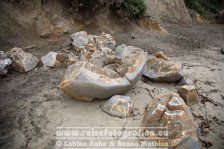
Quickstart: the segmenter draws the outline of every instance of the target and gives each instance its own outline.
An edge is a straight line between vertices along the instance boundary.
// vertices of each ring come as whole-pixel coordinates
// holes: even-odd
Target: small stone
[[[134,33],[131,33],[130,37],[131,39],[135,39],[135,37]]]
[[[156,58],[160,58],[166,60],[170,59],[162,52],[164,51],[159,51],[153,54]]]
[[[39,61],[37,57],[32,55],[32,54],[25,52],[20,48],[19,48],[16,47],[11,50],[11,55],[13,63],[12,64],[13,69],[19,72],[24,73],[29,71],[35,68],[37,65]]]
[[[62,60],[63,59],[62,56],[55,52],[49,52],[49,53],[41,58],[43,65],[45,65],[45,66],[54,68],[55,67],[60,67],[62,63],[58,60]]]
[[[106,105],[104,105],[102,110],[110,115],[123,118],[126,117],[127,117],[131,115],[133,111],[133,103],[132,99],[128,96],[115,95],[109,99],[105,104]]]
[[[40,38],[44,38],[45,39],[49,37],[50,35],[51,37],[51,33],[49,31],[46,31],[42,32],[39,36]]]
[[[190,106],[195,104],[199,102],[199,99],[196,88],[193,86],[184,85],[184,86],[179,87],[178,90],[179,91],[177,91],[181,98],[183,98],[186,103],[186,104]]]

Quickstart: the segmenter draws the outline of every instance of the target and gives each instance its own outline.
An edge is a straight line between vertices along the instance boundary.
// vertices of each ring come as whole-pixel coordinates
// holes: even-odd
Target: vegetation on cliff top
[[[131,17],[139,17],[144,15],[146,11],[147,7],[144,2],[144,0],[67,0],[67,2],[71,5],[74,10],[78,11],[81,9],[87,9],[94,10],[94,11],[103,7],[106,7],[111,9],[114,11],[118,11],[118,10],[124,14],[125,14]]]

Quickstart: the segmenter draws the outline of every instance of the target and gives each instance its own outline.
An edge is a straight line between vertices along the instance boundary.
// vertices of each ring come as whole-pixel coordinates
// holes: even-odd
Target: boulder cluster
[[[169,146],[174,147],[181,143],[186,139],[197,143],[197,135],[196,131],[197,127],[195,124],[188,106],[198,103],[198,95],[196,89],[190,81],[184,77],[181,64],[174,62],[161,51],[151,55],[138,47],[130,46],[124,44],[117,46],[113,37],[109,34],[102,33],[99,36],[87,34],[84,30],[71,35],[71,40],[65,43],[68,47],[58,52],[50,52],[41,58],[41,61],[44,67],[56,68],[61,67],[66,67],[67,69],[63,79],[60,85],[63,92],[72,98],[84,101],[92,101],[95,99],[109,99],[102,108],[102,110],[112,116],[123,118],[133,116],[134,102],[131,97],[122,95],[133,87],[138,82],[142,75],[153,81],[173,83],[177,83],[178,87],[177,93],[171,92],[162,93],[154,98],[154,102],[146,107],[145,115],[142,124],[143,132],[147,132],[149,127],[164,127],[169,129],[169,139],[164,141],[168,141]],[[23,73],[29,72],[36,67],[39,62],[38,58],[30,53],[26,52],[19,48],[14,48],[7,52],[0,51],[0,76],[5,76],[10,69]]]

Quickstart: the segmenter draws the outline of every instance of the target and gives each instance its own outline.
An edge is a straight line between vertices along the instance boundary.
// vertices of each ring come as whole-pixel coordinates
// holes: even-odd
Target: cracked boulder
[[[173,147],[184,141],[188,138],[190,137],[197,141],[197,132],[196,134],[197,127],[190,112],[190,111],[187,106],[183,100],[178,94],[174,93],[166,93],[156,96],[155,98],[155,102],[147,107],[147,109],[142,123],[143,131],[143,132],[147,132],[149,128],[146,127],[160,127],[167,128],[168,130],[168,134],[167,138],[157,138],[164,143],[167,143],[169,147]]]
[[[190,106],[195,104],[199,102],[199,96],[198,96],[196,88],[193,86],[185,85],[180,87],[179,86],[177,93],[178,91],[178,93],[182,99],[186,102],[186,104]]]
[[[105,104],[102,109],[102,110],[110,115],[123,118],[126,117],[130,116],[133,112],[133,103],[132,99],[128,96],[115,95],[111,97]]]
[[[37,57],[31,54],[32,53],[25,52],[20,48],[14,47],[16,48],[11,49],[12,66],[13,69],[19,72],[24,73],[29,71],[35,68],[37,65],[39,61]]]
[[[125,65],[124,63],[127,57],[117,63],[111,64],[105,65],[108,62],[108,58],[105,61],[104,56],[102,62],[89,61],[81,61],[69,66],[66,72],[64,79],[61,84],[62,90],[68,95],[76,99],[87,101],[91,101],[96,98],[97,99],[106,99],[114,95],[121,94],[125,93],[133,87],[141,77],[145,63],[146,63],[147,53],[140,49],[132,46],[124,46],[124,48],[120,47],[117,57],[124,57],[123,52],[128,51],[133,58],[131,62],[127,67],[121,68],[117,67],[117,65]],[[126,73],[123,75],[119,75],[119,71],[122,73]],[[99,56],[99,59],[103,57]],[[120,69],[117,73],[118,68]],[[101,53],[102,51],[97,52]],[[102,65],[104,65],[102,69]],[[100,65],[96,64],[99,63]]]
[[[159,58],[154,57],[156,56],[149,56],[148,59],[143,75],[153,81],[164,82],[173,83],[178,81],[182,79],[183,77],[182,67],[181,64],[175,63],[168,61],[164,61],[166,60]]]
[[[7,75],[9,67],[11,66],[12,62],[12,61],[8,56],[7,54],[2,51],[0,51],[0,76],[4,76]]]

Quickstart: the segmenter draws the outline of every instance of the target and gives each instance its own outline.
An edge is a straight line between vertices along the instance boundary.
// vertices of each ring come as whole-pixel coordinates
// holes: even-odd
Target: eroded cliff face
[[[187,24],[191,24],[192,22],[192,20],[187,9],[183,0],[145,0],[145,2],[148,8],[147,13],[150,16],[154,19],[162,21],[164,23],[170,23]]]
[[[0,15],[0,48],[4,50],[9,48],[8,45],[15,46],[26,45],[30,45],[35,44],[40,41],[46,42],[45,38],[46,39],[56,38],[76,32],[81,30],[85,30],[91,33],[97,33],[106,32],[112,34],[123,32],[130,32],[134,33],[139,32],[146,30],[163,31],[163,29],[159,23],[148,20],[147,17],[136,21],[134,20],[127,22],[122,22],[121,19],[125,20],[124,18],[118,19],[108,8],[101,9],[95,12],[89,11],[76,13],[66,4],[64,0],[50,0],[46,1],[40,0],[32,1],[34,0],[23,0],[22,3],[15,1],[2,0],[0,3],[1,4]],[[149,8],[147,13],[152,16],[152,18],[158,17],[162,19],[162,23],[191,23],[191,19],[185,6],[183,0],[146,0],[146,3]]]

